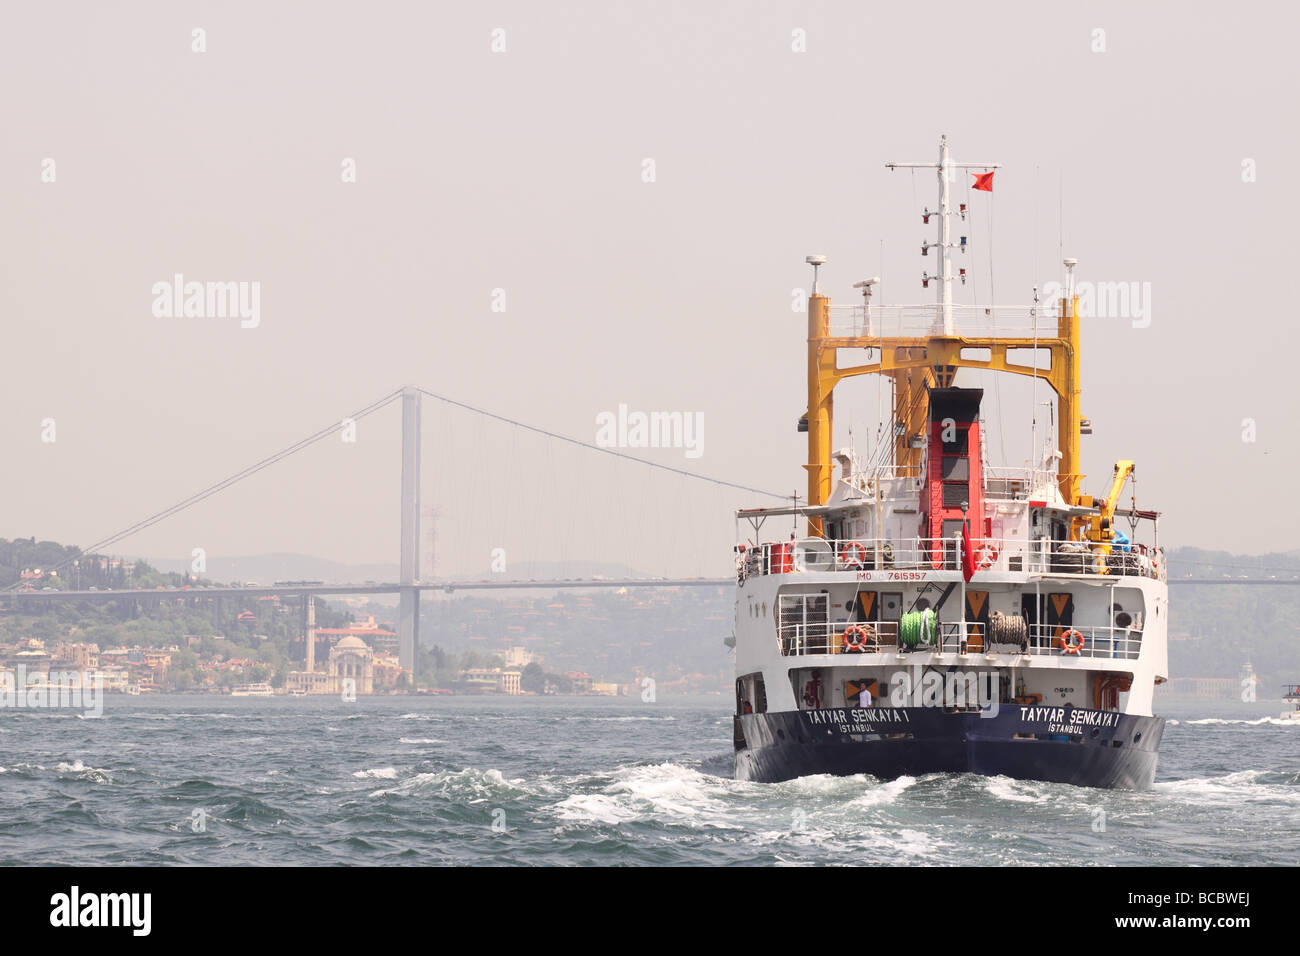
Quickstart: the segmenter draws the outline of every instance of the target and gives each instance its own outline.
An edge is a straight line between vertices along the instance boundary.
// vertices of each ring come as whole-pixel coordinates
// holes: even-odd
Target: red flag
[[[964,524],[961,546],[962,551],[961,556],[963,580],[968,584],[976,571],[969,523],[967,519]]]
[[[989,191],[993,191],[993,170],[985,173],[975,174],[975,182],[972,188],[976,190]]]

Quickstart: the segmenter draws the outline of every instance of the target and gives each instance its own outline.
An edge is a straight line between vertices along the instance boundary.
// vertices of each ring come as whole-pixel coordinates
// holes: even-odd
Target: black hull
[[[735,778],[763,782],[777,782],[811,774],[849,775],[863,773],[882,779],[933,773],[974,773],[1104,788],[1145,789],[1153,783],[1165,719],[1062,707],[1004,705],[991,717],[924,707],[815,710],[745,715],[735,718]]]

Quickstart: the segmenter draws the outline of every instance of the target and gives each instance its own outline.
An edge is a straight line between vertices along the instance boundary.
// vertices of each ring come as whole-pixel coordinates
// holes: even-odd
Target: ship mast
[[[940,144],[938,163],[887,163],[886,168],[936,168],[939,187],[939,207],[936,214],[926,209],[922,215],[923,224],[929,224],[931,216],[938,215],[937,243],[922,243],[922,255],[928,255],[929,248],[939,248],[939,274],[935,278],[923,273],[922,283],[925,288],[933,278],[937,281],[937,307],[933,333],[940,335],[955,335],[952,311],[952,285],[953,277],[950,252],[954,245],[951,240],[951,218],[950,185],[954,170],[963,169],[991,170],[1001,167],[1000,163],[955,163],[951,161],[947,137],[942,135]],[[963,204],[960,214],[965,219],[965,208]],[[960,248],[965,252],[965,241]]]

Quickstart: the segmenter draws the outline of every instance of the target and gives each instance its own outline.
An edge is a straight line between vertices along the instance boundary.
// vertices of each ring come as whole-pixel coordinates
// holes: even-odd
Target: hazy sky
[[[599,412],[629,408],[703,413],[703,456],[649,449],[655,460],[766,488],[803,489],[804,316],[791,310],[791,290],[809,283],[805,254],[826,253],[822,288],[838,303],[856,302],[853,281],[881,274],[880,302],[925,302],[919,206],[934,203],[933,176],[884,170],[886,160],[929,161],[946,131],[958,160],[1003,162],[993,193],[972,198],[970,285],[958,301],[1028,302],[1033,283],[1059,278],[1060,250],[1079,259],[1080,280],[1151,283],[1151,325],[1100,319],[1084,325],[1084,409],[1096,429],[1083,443],[1089,490],[1101,493],[1117,456],[1137,459],[1140,505],[1162,510],[1162,542],[1253,551],[1294,548],[1296,321],[1282,289],[1294,256],[1287,176],[1297,153],[1296,8],[1284,4],[656,3],[94,3],[6,4],[0,31],[5,130],[0,156],[0,300],[6,332],[0,534],[88,544],[352,412],[407,382],[591,441]],[[763,502],[605,464],[425,402],[425,508],[438,510],[438,572],[486,568],[490,546],[507,546],[512,560],[616,559],[656,574],[726,569],[734,505]],[[333,438],[114,549],[157,556],[295,551],[352,562],[397,561],[398,408],[361,422],[354,445]],[[155,315],[154,283],[186,280],[260,283],[260,320]],[[840,425],[857,417],[863,441],[876,393],[863,386],[838,400]],[[999,440],[1017,462],[1028,447],[1027,418]],[[1018,382],[1000,388],[1003,409],[1030,401]],[[505,290],[505,312],[493,312],[493,289]],[[1242,441],[1245,418],[1254,419],[1257,441]]]

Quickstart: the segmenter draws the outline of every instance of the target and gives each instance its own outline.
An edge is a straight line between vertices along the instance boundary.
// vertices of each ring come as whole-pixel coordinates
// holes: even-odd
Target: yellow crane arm
[[[1104,503],[1101,507],[1101,518],[1105,523],[1105,531],[1110,532],[1110,523],[1117,505],[1125,483],[1134,471],[1134,462],[1130,460],[1120,460],[1115,465],[1112,486]]]
[[[1135,466],[1133,460],[1119,460],[1114,467],[1112,485],[1104,501],[1097,502],[1098,513],[1085,519],[1087,524],[1084,537],[1093,543],[1093,551],[1098,556],[1097,565],[1099,573],[1108,573],[1105,557],[1111,552],[1113,537],[1112,520],[1124,486],[1128,479],[1133,474]]]

